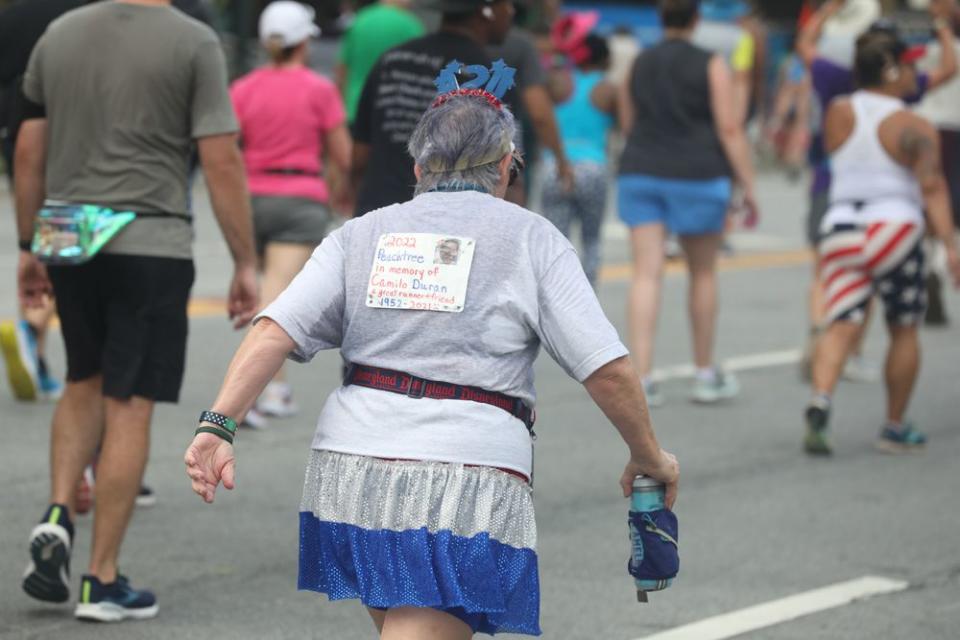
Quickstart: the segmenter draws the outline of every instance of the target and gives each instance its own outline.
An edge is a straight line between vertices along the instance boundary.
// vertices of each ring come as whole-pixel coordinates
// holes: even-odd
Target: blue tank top
[[[614,124],[612,116],[597,109],[591,101],[591,95],[594,89],[604,78],[603,72],[599,71],[582,72],[574,69],[573,74],[574,90],[569,100],[558,106],[555,111],[558,127],[568,159],[572,162],[594,162],[602,164],[607,163],[607,134]]]

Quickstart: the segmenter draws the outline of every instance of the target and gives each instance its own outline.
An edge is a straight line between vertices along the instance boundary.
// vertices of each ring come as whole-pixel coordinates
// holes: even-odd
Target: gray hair
[[[496,110],[483,97],[459,95],[451,97],[441,105],[429,108],[422,116],[408,143],[408,151],[422,172],[415,190],[415,195],[438,188],[454,188],[468,182],[493,193],[500,181],[499,162],[510,150],[510,145],[516,133],[514,117],[506,106]]]

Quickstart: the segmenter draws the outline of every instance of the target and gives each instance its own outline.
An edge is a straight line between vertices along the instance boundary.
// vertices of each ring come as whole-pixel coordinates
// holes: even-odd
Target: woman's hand
[[[632,459],[627,464],[620,481],[624,497],[628,498],[632,495],[634,478],[639,475],[644,475],[665,484],[665,504],[668,509],[672,509],[677,497],[679,477],[679,465],[675,456],[661,449],[660,458],[655,467],[649,463]]]
[[[224,487],[231,491],[234,487],[235,459],[233,445],[215,435],[206,433],[198,433],[185,453],[184,461],[187,468],[187,474],[191,479],[193,491],[203,498],[206,503],[213,503],[217,486],[222,482]]]

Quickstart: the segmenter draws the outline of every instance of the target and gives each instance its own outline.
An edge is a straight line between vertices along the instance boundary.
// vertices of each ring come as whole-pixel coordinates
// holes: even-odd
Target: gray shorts
[[[258,253],[262,255],[268,243],[288,243],[314,246],[319,245],[325,236],[330,219],[330,212],[327,206],[317,201],[299,197],[277,196],[253,196],[252,200],[254,232]]]

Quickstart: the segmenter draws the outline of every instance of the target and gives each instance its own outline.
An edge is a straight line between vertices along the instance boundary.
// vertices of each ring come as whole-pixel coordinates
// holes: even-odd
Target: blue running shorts
[[[724,228],[726,216],[732,193],[732,180],[726,177],[703,180],[670,179],[638,174],[629,174],[618,177],[618,206],[620,218],[630,227],[652,224],[662,224],[672,233],[683,235],[697,235],[721,233]]]

